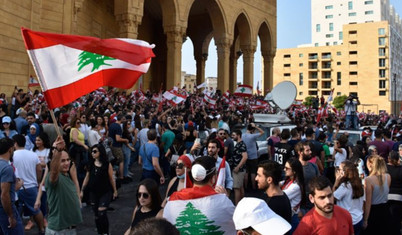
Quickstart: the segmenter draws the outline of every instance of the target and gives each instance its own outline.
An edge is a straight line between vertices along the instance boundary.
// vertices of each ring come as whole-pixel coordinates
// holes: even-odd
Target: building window
[[[379,88],[381,89],[385,89],[386,87],[386,80],[379,80]]]
[[[379,48],[379,56],[385,56],[386,52],[385,48]]]
[[[385,28],[379,28],[378,30],[378,34],[381,35],[385,35]]]
[[[303,63],[299,63],[299,67],[303,67]]]
[[[373,0],[369,0],[364,2],[365,5],[369,5],[373,4]]]
[[[357,55],[359,53],[356,51],[349,51],[349,55]]]
[[[341,94],[341,92],[337,92],[337,96],[340,96]]]
[[[333,34],[326,34],[326,38],[332,38],[333,36]]]
[[[291,67],[291,64],[284,64],[284,67]]]
[[[290,77],[290,73],[284,73],[285,78],[286,77]]]
[[[355,30],[351,30],[353,31],[349,31],[349,33],[350,35],[355,34],[357,34],[357,31]]]
[[[379,96],[386,96],[386,91],[379,91]]]
[[[333,15],[326,15],[325,18],[328,19],[332,19],[333,17]]]
[[[379,59],[379,67],[385,67],[385,61],[386,63],[385,59]]]
[[[326,42],[326,46],[329,46],[330,44],[330,42]]]
[[[339,32],[339,40],[343,40],[343,32],[341,32],[343,31]]]
[[[339,60],[337,63],[338,66],[342,64],[341,63]]]
[[[333,31],[333,23],[329,23],[329,31]]]
[[[316,24],[316,32],[320,32],[320,24]]]
[[[385,45],[385,38],[384,37],[380,37],[379,40],[379,45],[381,46]]]
[[[302,58],[303,57],[303,53],[299,53],[299,58]]]
[[[337,53],[337,56],[343,55],[342,54],[339,50]]]
[[[333,45],[337,45],[337,42],[333,42]]]
[[[384,69],[380,69],[379,72],[379,77],[381,78],[385,78],[386,76],[386,70]]]
[[[302,86],[303,84],[303,73],[299,73],[299,85]]]
[[[365,11],[365,15],[370,15],[375,13],[371,10],[369,11]]]
[[[323,71],[322,78],[331,78],[331,72],[327,71],[325,71],[324,73]]]
[[[349,83],[350,86],[355,85],[353,86],[358,85],[358,82],[349,82]]]
[[[353,3],[354,2],[350,1],[348,3],[348,10],[353,10]]]
[[[287,58],[291,58],[291,55],[290,54],[286,54],[282,57]]]
[[[357,43],[357,41],[350,41],[349,43],[353,45],[356,45]]]
[[[338,86],[341,85],[341,72],[337,72],[337,84]]]
[[[350,16],[351,17],[356,16],[356,12],[351,12],[347,14]]]
[[[356,71],[351,71],[350,70],[349,75],[358,75],[358,72]]]
[[[302,96],[303,94],[303,92],[299,92],[299,95]]]
[[[316,43],[314,44],[316,48],[317,47],[319,46],[319,43]]]
[[[351,61],[350,60],[349,65],[357,65],[359,63],[356,61]]]
[[[325,8],[326,10],[333,9],[333,5],[329,5],[325,6]]]

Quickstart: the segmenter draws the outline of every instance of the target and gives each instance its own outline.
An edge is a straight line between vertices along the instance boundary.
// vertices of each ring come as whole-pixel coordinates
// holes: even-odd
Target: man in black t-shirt
[[[287,160],[293,156],[292,151],[293,148],[292,147],[289,143],[288,145],[288,140],[290,137],[290,133],[289,129],[284,129],[281,134],[280,137],[281,138],[280,142],[276,143],[274,146],[274,161],[278,162],[282,167],[282,169],[283,169]]]
[[[241,140],[242,132],[239,130],[234,130],[232,133],[232,137],[235,142],[236,140],[236,144],[234,147],[233,153],[231,158],[227,158],[232,171],[233,181],[234,181],[233,186],[235,197],[235,206],[244,196],[244,186],[243,186],[245,174],[246,174],[245,167],[246,162],[248,158],[246,144]]]
[[[122,138],[122,129],[121,125],[123,116],[119,114],[116,121],[110,125],[108,130],[109,134],[109,135],[113,140],[112,147],[111,147],[113,155],[116,161],[115,164],[119,166],[119,180],[123,180],[124,159],[124,153],[123,155],[122,145],[125,144],[129,143],[129,139]]]
[[[269,160],[261,163],[258,166],[257,174],[256,179],[259,189],[264,190],[266,194],[264,199],[267,203],[270,208],[277,214],[290,223],[291,223],[292,210],[291,209],[290,201],[286,194],[283,192],[279,186],[279,182],[281,179],[282,173],[282,169],[279,163]]]

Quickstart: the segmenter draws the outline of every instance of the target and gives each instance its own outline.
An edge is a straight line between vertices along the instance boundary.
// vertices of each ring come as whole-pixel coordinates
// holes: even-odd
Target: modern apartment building
[[[298,99],[303,99],[308,96],[327,96],[334,87],[336,95],[356,93],[358,95],[362,104],[358,110],[379,112],[381,110],[394,113],[399,113],[401,108],[402,92],[402,22],[394,7],[389,4],[389,0],[311,0],[312,14],[311,26],[312,30],[312,43],[307,45],[301,45],[297,48],[277,50],[276,56],[274,60],[274,85],[284,80],[292,80],[298,87]]]
[[[326,98],[334,87],[334,95],[348,95],[353,93],[359,97],[361,104],[358,111],[373,112],[378,113],[381,109],[390,112],[392,108],[390,100],[392,93],[391,88],[392,76],[390,68],[390,59],[391,55],[390,50],[390,28],[387,21],[375,22],[357,24],[348,24],[343,26],[342,30],[344,33],[343,44],[332,46],[306,47],[283,49],[278,50],[274,62],[274,85],[285,80],[291,80],[298,88],[297,99],[304,99],[308,96],[323,96]],[[400,100],[400,92],[398,96]]]

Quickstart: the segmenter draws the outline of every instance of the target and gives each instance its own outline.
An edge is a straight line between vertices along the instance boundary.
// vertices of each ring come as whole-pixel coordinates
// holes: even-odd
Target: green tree
[[[79,61],[78,65],[79,67],[78,71],[79,71],[84,67],[88,65],[93,64],[93,66],[91,72],[95,71],[93,70],[98,70],[100,66],[104,65],[113,66],[110,64],[105,63],[106,60],[115,60],[115,58],[110,57],[93,53],[87,52],[88,51],[83,51],[79,56]]]
[[[342,96],[337,96],[334,98],[332,103],[333,105],[336,109],[340,109],[344,107],[344,103],[347,98],[347,96],[345,95],[340,95]]]
[[[308,107],[312,106],[312,99],[316,97],[312,96],[308,96],[305,98],[305,102],[304,100],[303,105],[306,105],[304,106]]]
[[[176,219],[176,227],[182,235],[187,234],[192,234],[194,235],[199,234],[222,235],[225,233],[220,230],[220,226],[213,225],[214,221],[209,220],[201,211],[195,208],[190,201],[186,206],[185,211],[184,209]]]

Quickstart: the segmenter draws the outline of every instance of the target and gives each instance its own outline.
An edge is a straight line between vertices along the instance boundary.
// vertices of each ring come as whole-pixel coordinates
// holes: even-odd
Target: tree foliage
[[[347,96],[345,95],[340,95],[342,96],[337,96],[334,98],[332,103],[335,108],[338,109],[342,109],[344,107],[344,103],[347,98]]]
[[[303,105],[306,105],[304,106],[308,107],[312,106],[313,102],[313,98],[316,98],[313,96],[308,96],[305,98],[305,102],[304,100]]]

